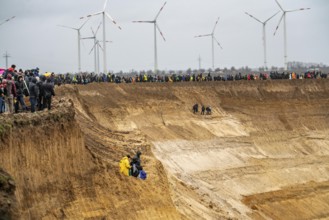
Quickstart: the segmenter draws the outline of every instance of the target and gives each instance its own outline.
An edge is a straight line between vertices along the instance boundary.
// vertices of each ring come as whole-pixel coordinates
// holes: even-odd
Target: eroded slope
[[[328,202],[329,157],[328,122],[329,93],[327,80],[301,80],[299,81],[270,81],[197,83],[116,85],[96,84],[86,86],[62,88],[63,93],[71,97],[76,97],[75,102],[83,115],[109,129],[125,132],[136,132],[152,143],[154,152],[166,169],[173,194],[172,197],[178,210],[192,219],[239,218],[237,219],[256,218],[263,219],[283,216],[288,219],[328,218],[327,206]],[[212,106],[214,112],[212,116],[193,115],[191,108],[195,102]]]
[[[55,109],[50,112],[46,111],[35,114],[29,113],[3,117],[1,119],[2,125],[0,145],[0,165],[11,173],[16,182],[16,195],[19,214],[18,219],[123,219],[127,218],[134,219],[185,219],[176,211],[170,196],[169,185],[161,164],[151,153],[149,144],[143,138],[128,132],[113,131],[79,113],[78,109],[75,109],[72,102],[58,97],[55,101]],[[122,176],[118,171],[118,162],[125,155],[134,153],[138,150],[143,150],[143,163],[149,174],[148,181]]]
[[[16,197],[21,219],[120,219],[124,218],[139,219],[278,219],[324,219],[329,217],[328,210],[329,153],[328,124],[329,93],[327,80],[301,80],[297,81],[275,81],[184,83],[157,83],[134,84],[92,84],[85,86],[65,86],[57,89],[57,102],[63,97],[69,98],[74,103],[74,107],[66,101],[50,112],[18,115],[2,119],[0,150],[0,165],[13,176],[17,186]],[[121,176],[118,171],[118,162],[124,154],[134,154],[138,149],[143,152],[143,165],[148,174],[147,182]],[[211,116],[194,115],[190,108],[196,103],[212,106],[213,112]]]

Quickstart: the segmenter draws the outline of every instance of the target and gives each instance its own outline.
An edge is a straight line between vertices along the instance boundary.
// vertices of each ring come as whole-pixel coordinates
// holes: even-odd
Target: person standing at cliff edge
[[[37,83],[37,79],[34,77],[33,76],[32,80],[29,85],[30,102],[31,104],[31,112],[34,113],[35,111],[35,107],[37,103],[37,99],[39,96],[39,87],[35,84]]]
[[[16,93],[16,88],[15,83],[12,79],[12,75],[10,74],[8,74],[7,77],[6,84],[4,84],[5,86],[5,101],[6,105],[8,108],[6,112],[13,113],[14,113],[14,98],[15,98],[17,94]]]
[[[23,76],[19,75],[21,76],[18,76],[18,79],[15,83],[17,96],[16,95],[15,109],[15,113],[18,113],[19,109],[19,105],[21,105],[22,109],[23,110],[27,111],[27,107],[24,100],[24,90],[26,85],[24,81]]]
[[[48,110],[52,110],[51,109],[52,96],[55,96],[54,88],[54,84],[52,83],[50,78],[48,78],[46,82],[43,86],[44,104],[44,108],[48,107]]]
[[[0,84],[0,114],[5,112],[5,105],[4,102],[5,104],[4,96],[5,98],[4,90],[2,82]]]

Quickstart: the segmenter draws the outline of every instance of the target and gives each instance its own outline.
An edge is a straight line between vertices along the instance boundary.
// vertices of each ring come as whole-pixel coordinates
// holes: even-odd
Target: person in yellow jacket
[[[131,169],[129,158],[130,160],[130,156],[128,155],[126,156],[125,156],[121,159],[119,164],[120,168],[120,173],[122,173],[127,176],[131,175],[129,173],[130,167]]]

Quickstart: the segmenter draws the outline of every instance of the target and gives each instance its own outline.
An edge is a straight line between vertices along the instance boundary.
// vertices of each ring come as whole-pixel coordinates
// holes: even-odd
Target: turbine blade
[[[90,16],[80,27],[79,29],[78,27],[78,30],[82,29],[82,27],[90,20]]]
[[[94,37],[96,37],[96,35],[92,27],[91,26],[91,30]]]
[[[90,18],[90,17],[101,14],[105,11],[101,11],[99,12],[98,12],[84,16],[85,17],[80,17],[80,19]]]
[[[98,40],[97,44],[99,48],[101,48],[102,51],[104,51],[104,50],[100,44],[99,45],[99,41]]]
[[[7,19],[1,23],[0,24],[1,25],[7,22],[8,22],[16,17],[17,16],[13,16],[13,17]]]
[[[162,32],[157,24],[156,23],[156,27],[160,33],[164,41],[166,41],[166,40]]]
[[[257,21],[261,23],[264,23],[262,22],[258,19],[252,15],[246,12],[244,13]]]
[[[134,23],[156,23],[153,21],[131,21]]]
[[[207,34],[205,35],[201,35],[195,36],[195,38],[202,37],[212,36],[212,34]]]
[[[218,40],[214,37],[215,40],[220,48],[223,49],[221,45]]]
[[[161,12],[165,6],[167,2],[166,1],[159,11],[154,20],[155,22],[159,16]]]
[[[212,34],[214,33],[217,25],[220,18],[219,16],[215,24],[213,29]]]
[[[108,1],[109,0],[105,0],[104,6],[103,9],[105,11]]]
[[[274,37],[275,36],[278,29],[281,23],[283,18],[285,15],[285,14],[284,12],[280,19],[278,24],[274,33]]]
[[[89,53],[89,56],[95,48],[96,44],[97,46],[97,41],[93,46]]]
[[[17,16],[12,16],[12,17],[6,20],[6,22],[7,22],[15,18]]]
[[[112,21],[115,26],[117,26],[121,31],[122,29],[110,15],[106,12],[105,11],[106,16]]]
[[[59,27],[67,28],[70,29],[77,30],[79,29],[67,26],[61,25],[56,25]]]
[[[282,6],[281,6],[277,0],[275,0],[278,5],[283,12],[284,10]]]
[[[97,28],[95,33],[94,34],[95,37],[97,33],[100,28],[100,27],[102,23],[101,21]]]
[[[301,9],[290,10],[286,12],[293,12],[306,10],[310,10],[312,8],[299,8]]]
[[[279,13],[281,11],[279,11],[277,12],[265,21],[264,24],[266,23]]]

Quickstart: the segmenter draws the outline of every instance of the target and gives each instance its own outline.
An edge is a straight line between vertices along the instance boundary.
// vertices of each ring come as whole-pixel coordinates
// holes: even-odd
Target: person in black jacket
[[[140,157],[142,153],[139,150],[133,158],[132,157],[131,168],[131,175],[135,177],[137,177],[139,173],[141,165],[141,161]]]
[[[206,110],[205,106],[202,106],[201,111],[201,115],[204,115],[205,113],[205,108]]]
[[[43,85],[43,89],[44,95],[43,93],[44,97],[43,95],[44,101],[44,108],[48,107],[48,110],[51,110],[51,106],[52,96],[55,96],[54,88],[54,84],[51,81],[51,79],[47,79],[46,83]]]
[[[198,104],[195,104],[193,107],[193,112],[194,114],[198,112]]]
[[[18,76],[18,80],[15,83],[17,95],[16,98],[15,109],[15,113],[18,113],[19,108],[19,104],[21,104],[23,110],[27,110],[27,108],[24,99],[24,93],[25,85],[22,76]]]
[[[38,110],[41,111],[42,111],[44,107],[44,98],[43,100],[44,94],[44,90],[45,78],[44,76],[40,76],[40,80],[36,84],[39,90],[39,97],[38,95],[37,100]]]
[[[4,90],[2,82],[0,82],[0,113],[4,113],[5,111],[5,103],[4,96],[5,98]]]
[[[39,87],[35,84],[37,83],[37,79],[33,77],[31,82],[29,84],[30,104],[31,102],[31,112],[34,113],[35,111],[35,107],[37,103],[37,99],[39,96]]]

